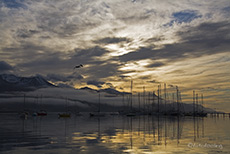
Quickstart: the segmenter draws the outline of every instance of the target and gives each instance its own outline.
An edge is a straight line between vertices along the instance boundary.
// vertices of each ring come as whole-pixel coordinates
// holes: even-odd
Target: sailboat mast
[[[100,90],[99,92],[98,105],[99,105],[98,108],[98,112],[100,112]]]
[[[159,90],[160,86],[158,84],[158,109],[157,110],[159,114],[159,102],[160,98],[159,97]]]
[[[196,94],[196,102],[197,114],[199,112],[198,103],[198,94]]]
[[[25,111],[25,99],[26,95],[24,93],[24,100],[23,107]]]
[[[179,113],[179,91],[177,86],[176,85],[177,97],[177,113]]]
[[[159,93],[161,99],[161,82],[160,84],[160,90],[159,88],[160,92]],[[161,100],[160,98],[160,103],[162,103]]]
[[[140,113],[140,93],[138,93],[138,99],[139,111]]]
[[[175,105],[174,107],[175,103],[174,101],[175,101],[174,97],[174,93],[172,93],[173,100],[172,104],[173,102],[173,112],[175,109]]]
[[[154,111],[154,107],[155,95],[155,91],[153,91],[153,95],[152,106],[152,113]]]
[[[166,113],[166,83],[164,83],[164,92],[165,102],[164,106],[165,110]]]
[[[66,105],[65,103],[66,113],[68,110],[67,106],[69,105],[67,105],[68,101],[67,103],[67,96],[66,99]]]
[[[202,104],[202,114],[204,112],[203,101],[203,94],[201,94]]]
[[[145,111],[145,86],[143,86],[143,101],[144,113]]]
[[[150,95],[151,95],[149,91],[148,96],[148,113],[150,113]]]
[[[193,115],[195,115],[195,91],[193,89]]]
[[[131,111],[132,109],[132,94],[133,82],[131,78],[131,90],[130,88],[131,92]]]

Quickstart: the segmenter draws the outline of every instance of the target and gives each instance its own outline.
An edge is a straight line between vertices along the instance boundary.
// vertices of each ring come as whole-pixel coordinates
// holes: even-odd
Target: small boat
[[[24,112],[20,114],[20,118],[23,119],[27,119],[29,114],[28,112]]]
[[[83,115],[79,112],[75,112],[75,114],[74,112],[75,116],[81,116]]]
[[[199,112],[195,114],[195,116],[200,117],[207,117],[207,113],[205,112]]]
[[[32,114],[35,118],[37,116],[37,112],[35,112]]]
[[[120,116],[121,115],[125,115],[129,112],[122,110],[118,112]]]
[[[105,115],[105,113],[102,113],[100,109],[100,92],[99,90],[98,100],[99,98],[98,105],[98,111],[97,112],[93,112],[89,114],[91,118],[92,117],[94,117],[92,116],[97,117],[104,117]]]
[[[66,99],[66,106],[65,104],[66,112],[62,113],[60,113],[58,114],[59,118],[70,118],[71,116],[71,114],[68,109],[68,100],[66,97],[65,101]]]
[[[111,115],[119,115],[119,112],[113,112],[111,113],[109,114]]]
[[[24,100],[23,104],[24,112],[23,110],[20,114],[20,118],[23,119],[27,119],[29,114],[30,113],[26,111],[28,110],[25,110],[26,99],[26,95],[24,93]]]
[[[104,117],[105,115],[105,113],[99,112],[92,112],[94,113],[90,113],[90,117]]]
[[[47,116],[47,112],[44,110],[39,111],[41,112],[37,112],[37,116]]]
[[[71,116],[71,114],[69,113],[60,113],[58,114],[59,118],[70,118]]]
[[[185,111],[184,116],[194,116],[194,113],[190,112],[186,112]]]
[[[130,112],[125,115],[127,116],[136,116],[136,113],[134,112]]]
[[[168,114],[171,116],[184,116],[184,114],[180,112],[172,112]]]

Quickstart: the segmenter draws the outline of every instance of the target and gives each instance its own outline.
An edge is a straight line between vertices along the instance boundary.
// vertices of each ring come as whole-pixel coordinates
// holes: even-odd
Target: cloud
[[[91,80],[93,81],[88,81],[87,84],[89,85],[93,85],[99,88],[101,88],[104,83],[105,85],[105,82],[97,81]]]
[[[73,87],[67,84],[62,83],[58,83],[57,86],[63,88],[73,88]]]
[[[230,36],[225,35],[230,31],[230,23],[226,21],[225,22],[211,23],[203,23],[195,27],[185,30],[178,31],[177,34],[183,41],[178,43],[170,44],[165,44],[163,48],[159,49],[155,49],[150,45],[145,47],[141,47],[133,52],[128,53],[118,57],[123,62],[145,59],[159,60],[160,59],[166,59],[169,61],[173,61],[193,57],[197,57],[208,54],[214,54],[218,53],[229,52],[230,42]]]
[[[0,61],[0,72],[5,72],[15,69],[13,67],[4,61]]]
[[[122,37],[120,38],[113,37],[115,38],[107,37],[99,40],[96,40],[95,43],[110,44],[114,44],[124,42],[130,42],[130,39]]]
[[[83,76],[75,73],[74,75],[74,73],[71,75],[67,75],[53,74],[47,74],[46,79],[51,81],[54,82],[60,81],[65,82],[73,80],[78,80],[83,79]]]
[[[80,49],[78,48],[74,49],[75,54],[74,54],[73,58],[83,59],[82,62],[83,63],[85,63],[83,62],[87,60],[89,61],[93,61],[94,59],[94,57],[99,56],[101,56],[107,52],[108,52],[107,50],[101,47],[97,46],[94,47],[85,49]]]
[[[162,62],[156,62],[154,63],[147,66],[147,67],[151,68],[156,67],[160,67],[164,65],[166,65]]]
[[[35,30],[20,29],[19,29],[17,31],[17,37],[24,38],[30,38],[35,34],[39,33],[39,31]]]
[[[114,85],[111,83],[105,83],[106,85],[107,86],[112,89],[115,89]]]
[[[154,83],[158,84],[163,83],[155,80],[151,80],[153,81],[148,81],[146,82],[153,83]]]

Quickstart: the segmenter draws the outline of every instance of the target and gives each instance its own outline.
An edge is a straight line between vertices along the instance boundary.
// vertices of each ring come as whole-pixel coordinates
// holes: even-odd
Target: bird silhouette
[[[76,68],[80,68],[84,66],[81,64],[76,66],[75,65],[74,70]]]

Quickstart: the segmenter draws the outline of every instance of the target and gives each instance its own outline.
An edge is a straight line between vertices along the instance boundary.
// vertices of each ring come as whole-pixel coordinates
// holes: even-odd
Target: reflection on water
[[[57,114],[54,114],[43,117],[30,117],[26,120],[21,119],[15,114],[11,115],[7,114],[2,114],[0,117],[0,153],[55,153],[106,153],[104,154],[113,153],[214,153],[230,153],[230,148],[229,144],[230,138],[229,124],[229,117],[208,117],[204,118],[196,117],[170,117],[144,116],[134,117],[112,116],[97,118],[91,118],[87,115],[77,117],[58,119]]]

